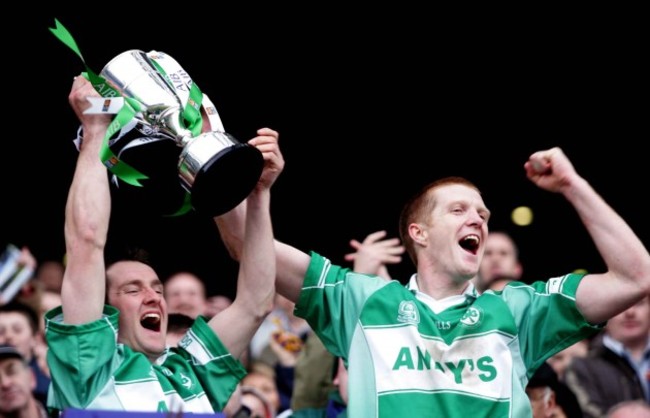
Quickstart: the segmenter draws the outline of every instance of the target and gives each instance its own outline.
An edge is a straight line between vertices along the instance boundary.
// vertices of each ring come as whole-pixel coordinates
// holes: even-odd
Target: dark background
[[[33,10],[8,17],[19,29],[4,28],[4,122],[2,223],[0,241],[29,246],[39,260],[61,259],[64,253],[63,230],[64,205],[77,151],[72,144],[78,123],[66,100],[73,77],[85,69],[80,59],[48,30],[57,18],[74,36],[88,66],[98,73],[111,58],[128,49],[165,51],[178,61],[216,105],[227,131],[243,142],[255,136],[256,129],[267,126],[278,130],[287,167],[274,188],[272,207],[276,237],[305,250],[315,250],[341,264],[350,238],[363,239],[367,233],[383,228],[396,237],[400,205],[421,186],[441,176],[461,175],[478,184],[493,215],[489,228],[509,231],[519,243],[526,281],[545,278],[577,269],[603,270],[602,261],[572,208],[562,197],[538,189],[524,177],[523,163],[533,151],[560,145],[579,171],[633,227],[646,244],[650,238],[647,216],[647,45],[641,45],[643,30],[633,21],[636,11],[589,10],[574,13],[520,14],[515,18],[436,14],[417,10],[292,10],[288,11],[254,8],[233,12],[216,5],[210,14],[188,6],[162,10],[122,10],[99,4],[104,13],[88,14]],[[161,278],[179,269],[190,269],[205,279],[210,292],[233,295],[237,266],[228,258],[211,220],[192,213],[181,218],[162,217],[151,205],[117,196],[109,239],[112,246],[127,242],[150,249]],[[510,221],[511,210],[520,205],[532,206],[535,217],[530,227],[518,227]],[[391,266],[392,275],[404,282],[414,269],[406,257],[401,265]]]

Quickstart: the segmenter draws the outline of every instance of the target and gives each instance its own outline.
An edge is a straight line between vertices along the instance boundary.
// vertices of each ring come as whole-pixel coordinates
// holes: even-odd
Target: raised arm
[[[107,169],[100,160],[100,147],[110,121],[109,115],[84,115],[83,111],[91,106],[86,97],[99,95],[84,77],[78,76],[74,80],[69,96],[69,103],[82,124],[83,132],[83,141],[81,145],[71,186],[69,190],[65,213],[65,237],[67,262],[61,291],[64,319],[67,324],[81,324],[100,318],[103,310],[105,287],[104,249],[106,241],[110,215],[110,194]]]
[[[232,354],[238,357],[244,352],[262,321],[272,309],[275,290],[276,260],[270,210],[270,189],[284,167],[284,160],[277,146],[278,133],[270,129],[266,128],[258,130],[258,136],[249,142],[262,151],[264,158],[264,167],[261,177],[256,186],[246,200],[246,208],[235,209],[236,213],[232,213],[235,229],[229,230],[233,239],[227,243],[229,250],[239,255],[240,262],[236,297],[230,306],[212,318],[209,323]],[[219,219],[214,218],[219,226]]]
[[[524,165],[528,178],[541,188],[560,193],[572,204],[586,228],[606,265],[607,272],[600,274],[589,274],[582,281],[577,291],[577,305],[587,320],[593,323],[601,323],[631,306],[650,293],[650,256],[643,244],[624,220],[595,191],[587,181],[577,174],[571,163],[559,147],[534,153]]]
[[[275,240],[276,274],[276,291],[296,303],[301,290],[304,277],[310,262],[310,256],[296,248]],[[248,202],[245,201],[234,209],[223,215],[215,218],[221,237],[231,256],[236,260],[241,262],[245,226],[244,222],[246,215]],[[284,162],[278,145],[277,136],[269,136],[261,135],[249,141],[251,145],[255,146],[263,153],[265,165],[278,160]]]

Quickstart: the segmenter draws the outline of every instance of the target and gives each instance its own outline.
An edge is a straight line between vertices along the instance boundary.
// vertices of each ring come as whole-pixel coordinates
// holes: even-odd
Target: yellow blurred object
[[[533,213],[531,209],[526,206],[519,206],[513,210],[511,216],[513,223],[520,226],[526,226],[531,224],[533,219]]]
[[[288,351],[296,353],[302,351],[303,342],[301,338],[297,335],[290,332],[284,331],[275,331],[273,334],[273,338],[280,344]]]

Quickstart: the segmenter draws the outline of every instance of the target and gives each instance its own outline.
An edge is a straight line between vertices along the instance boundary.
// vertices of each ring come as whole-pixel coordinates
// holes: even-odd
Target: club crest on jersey
[[[462,318],[460,319],[460,323],[464,325],[469,327],[473,327],[478,325],[482,322],[483,312],[479,307],[471,306],[466,311]]]
[[[181,384],[189,390],[191,388],[192,384],[192,380],[181,372],[180,371],[180,376]]]
[[[397,320],[403,323],[418,324],[420,321],[419,311],[418,311],[417,307],[413,301],[402,301],[399,306]]]

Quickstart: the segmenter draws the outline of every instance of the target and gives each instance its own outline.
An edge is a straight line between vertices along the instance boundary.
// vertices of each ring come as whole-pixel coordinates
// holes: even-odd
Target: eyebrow
[[[142,286],[147,284],[144,280],[140,279],[134,279],[125,283],[124,283],[117,288],[121,289],[127,286],[131,286],[134,285],[138,286]],[[164,287],[164,284],[158,279],[154,279],[150,284],[150,286],[155,287]]]

